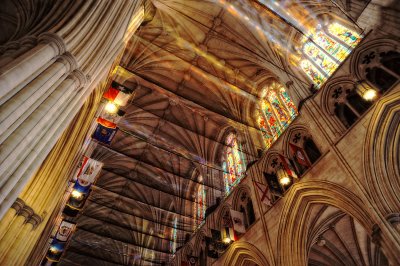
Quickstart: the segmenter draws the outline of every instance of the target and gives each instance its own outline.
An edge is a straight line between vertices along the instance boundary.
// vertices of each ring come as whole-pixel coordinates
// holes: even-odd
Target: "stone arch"
[[[216,229],[219,229],[223,228],[226,223],[228,218],[230,222],[230,213],[231,205],[227,203],[225,203],[220,209],[217,216],[216,216],[217,218],[215,226],[216,226]]]
[[[252,198],[252,194],[250,189],[249,186],[245,185],[241,185],[235,190],[232,201],[232,206],[234,210],[242,212],[244,216],[244,221],[246,229],[247,228],[255,222],[256,218],[254,207],[254,205],[255,199]]]
[[[251,195],[250,192],[250,188],[246,185],[240,185],[235,189],[234,194],[232,198],[232,208],[236,210],[240,203],[240,197],[242,194],[243,193],[247,193],[247,195]]]
[[[283,152],[285,156],[289,157],[290,153],[290,148],[289,143],[292,141],[296,134],[300,132],[301,133],[305,135],[303,136],[311,136],[310,132],[309,134],[309,129],[306,125],[300,124],[295,124],[297,125],[293,125],[290,127],[288,129],[285,133],[282,141],[283,143]]]
[[[316,140],[309,130],[305,125],[298,124],[291,127],[286,134],[283,142],[284,144],[284,155],[291,160],[297,172],[301,175],[305,173],[313,164],[317,162],[320,157],[322,156],[321,147],[318,145]],[[297,150],[302,150],[301,155],[302,157],[306,157],[302,161],[308,162],[302,164],[298,158],[301,158],[298,154]]]
[[[265,257],[261,251],[253,245],[249,243],[245,242],[234,242],[227,251],[225,255],[225,259],[222,265],[231,265],[240,266],[253,265],[266,266],[270,265],[269,261]]]
[[[350,73],[354,74],[358,80],[365,80],[369,85],[373,87],[377,87],[377,85],[373,83],[368,79],[366,74],[367,70],[375,67],[382,68],[382,64],[380,61],[381,54],[390,51],[395,51],[399,52],[399,42],[391,39],[385,39],[376,39],[360,44],[355,51],[350,60]],[[391,78],[389,76],[398,80],[399,75],[389,70],[387,79]],[[388,72],[388,68],[384,68],[385,72]]]
[[[336,133],[340,133],[344,132],[347,128],[343,124],[340,119],[335,113],[335,104],[341,101],[345,95],[347,90],[353,90],[356,84],[351,76],[342,76],[336,78],[330,79],[325,83],[324,88],[321,93],[321,100],[320,104],[322,111],[326,116],[331,118],[330,122],[333,128],[332,130]]]
[[[398,192],[400,189],[400,172],[399,168],[400,162],[400,107],[400,85],[397,85],[393,92],[388,95],[377,103],[371,117],[365,140],[364,149],[364,165],[366,181],[373,201],[381,213],[385,216],[400,211],[400,196]]]
[[[279,223],[277,246],[279,255],[278,262],[279,265],[306,265],[307,261],[307,242],[310,237],[308,234],[309,228],[302,226],[308,218],[311,204],[325,204],[333,206],[355,218],[365,229],[371,235],[374,222],[369,213],[365,209],[365,205],[359,197],[352,192],[336,184],[326,181],[308,181],[306,182],[300,182],[293,185],[291,190],[286,196]]]

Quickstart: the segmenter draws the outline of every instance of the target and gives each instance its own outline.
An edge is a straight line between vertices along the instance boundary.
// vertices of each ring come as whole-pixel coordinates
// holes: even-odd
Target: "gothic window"
[[[365,68],[365,78],[373,85],[382,93],[386,92],[400,77],[400,55],[397,51],[389,50],[391,51],[382,52],[372,51],[364,55],[362,59],[361,66]]]
[[[319,150],[315,143],[310,136],[305,134],[301,132],[296,132],[292,137],[289,144],[292,161],[297,171],[301,175],[316,162],[321,155]]]
[[[361,40],[361,36],[357,33],[338,23],[335,22],[325,26],[318,25],[314,32],[310,34],[309,38],[304,37],[302,41],[302,59],[300,63],[300,66],[305,73],[313,82],[319,88],[331,74],[336,70],[339,65],[351,51]]]
[[[330,101],[332,106],[331,108],[336,116],[346,128],[348,128],[355,123],[364,112],[372,105],[372,101],[365,100],[364,98],[359,95],[361,94],[357,92],[356,85],[352,84],[345,84],[333,88],[330,94]]]
[[[282,133],[289,125],[298,114],[297,109],[293,102],[290,98],[286,90],[283,86],[278,83],[274,82],[265,88],[262,94],[262,98],[260,102],[260,107],[258,116],[258,120],[259,126],[263,135],[266,147],[269,148],[272,144]]]
[[[194,207],[195,213],[194,211],[195,220],[196,220],[198,224],[197,225],[201,223],[205,218],[206,206],[206,191],[204,185],[205,184],[199,184],[195,195],[196,198],[194,203]],[[198,180],[202,180],[201,176]]]
[[[244,175],[245,169],[245,162],[243,154],[242,154],[240,145],[238,142],[237,137],[235,133],[231,133],[225,138],[225,143],[226,147],[223,156],[222,165],[224,173],[223,175],[226,194],[229,194],[234,186],[238,184]]]
[[[246,229],[255,222],[255,215],[251,198],[250,197],[247,193],[246,191],[243,191],[240,196],[239,199],[239,211],[243,213],[244,219],[244,224]]]

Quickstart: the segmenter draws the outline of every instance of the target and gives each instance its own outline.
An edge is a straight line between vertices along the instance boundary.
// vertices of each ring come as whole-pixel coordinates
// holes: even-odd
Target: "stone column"
[[[51,33],[44,33],[39,36],[39,45],[38,45],[24,54],[20,56],[8,64],[0,68],[0,103],[2,104],[20,90],[42,72],[45,65],[55,57],[65,52],[65,45],[62,39],[58,35]]]

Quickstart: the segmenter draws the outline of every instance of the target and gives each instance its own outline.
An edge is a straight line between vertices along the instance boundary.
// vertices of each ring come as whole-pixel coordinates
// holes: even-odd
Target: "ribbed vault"
[[[126,113],[118,124],[119,130],[110,145],[95,143],[91,158],[104,162],[104,166],[81,213],[77,219],[77,228],[61,261],[62,265],[81,265],[95,262],[101,265],[154,265],[166,263],[170,258],[173,247],[180,248],[201,221],[196,220],[194,192],[200,184],[204,184],[207,194],[207,206],[212,205],[224,192],[221,163],[221,152],[225,146],[224,137],[228,131],[234,130],[239,137],[241,150],[248,162],[257,160],[257,149],[265,149],[253,112],[260,96],[261,85],[273,80],[279,80],[279,76],[286,72],[287,63],[266,34],[260,28],[271,28],[280,33],[282,39],[290,40],[296,32],[295,28],[285,23],[264,6],[255,1],[209,1],[187,0],[153,0],[156,11],[152,20],[143,24],[130,40],[121,62],[120,74],[116,76],[116,81],[133,90],[135,95],[125,109]],[[308,8],[321,9],[320,1],[303,1]],[[288,76],[308,85],[303,79],[288,72]]]

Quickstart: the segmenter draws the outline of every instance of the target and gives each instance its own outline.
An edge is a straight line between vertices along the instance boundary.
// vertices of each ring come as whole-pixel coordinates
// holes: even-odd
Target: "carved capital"
[[[76,69],[78,66],[78,64],[75,58],[71,53],[67,52],[65,52],[65,53],[58,57],[56,61],[59,62],[60,62],[66,65],[68,69],[68,71],[72,71]]]
[[[34,213],[28,220],[27,223],[29,223],[33,225],[33,228],[36,228],[42,221],[42,217],[41,217],[38,215]]]
[[[20,211],[24,208],[25,204],[25,203],[22,199],[18,198],[17,198],[15,202],[12,204],[11,208],[15,209],[17,214],[19,214]]]
[[[85,74],[82,70],[78,69],[75,69],[69,76],[68,78],[73,79],[78,82],[78,84],[77,88],[79,88],[86,85],[89,81],[90,79],[91,78],[87,76],[89,75],[85,75]]]
[[[26,221],[34,214],[34,210],[30,207],[26,205],[23,207],[24,208],[20,210],[19,215],[25,217],[25,221]]]
[[[40,43],[47,43],[53,45],[53,47],[57,49],[58,50],[58,54],[62,54],[66,52],[66,46],[64,41],[61,37],[54,33],[46,32],[41,34],[40,34],[38,39]]]

